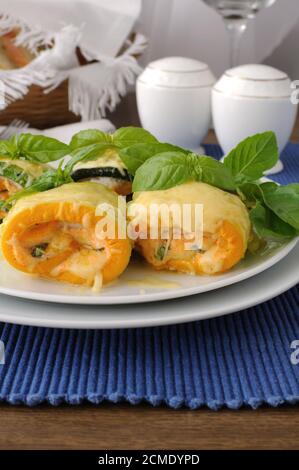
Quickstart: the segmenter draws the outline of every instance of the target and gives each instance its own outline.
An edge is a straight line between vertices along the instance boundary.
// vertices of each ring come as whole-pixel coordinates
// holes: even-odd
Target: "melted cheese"
[[[17,213],[29,208],[29,209],[44,203],[59,203],[62,210],[64,202],[72,201],[73,204],[78,204],[78,209],[81,205],[94,207],[95,208],[101,203],[110,204],[112,207],[117,208],[118,200],[118,195],[103,185],[97,183],[87,182],[83,182],[79,183],[70,183],[41,193],[37,193],[23,198],[18,201],[17,202],[6,218],[4,224],[8,224],[11,218],[13,218]]]
[[[99,252],[91,250],[85,248],[81,248],[80,250],[72,254],[67,260],[63,262],[53,269],[52,274],[55,276],[67,271],[79,276],[87,280],[93,280],[101,270],[104,266],[107,260],[107,256],[105,252]]]
[[[25,171],[27,173],[34,178],[37,178],[42,175],[42,174],[45,170],[49,170],[51,167],[45,164],[43,164],[33,163],[25,160],[15,159],[11,159],[4,157],[0,157],[0,162],[5,162],[9,165],[13,165],[18,167]]]
[[[174,203],[181,205],[186,204],[203,204],[203,231],[211,234],[215,233],[220,221],[225,220],[231,222],[234,226],[238,227],[243,237],[243,241],[247,245],[250,232],[250,222],[248,212],[245,206],[238,196],[229,193],[204,183],[198,182],[191,182],[171,188],[167,190],[153,191],[135,193],[132,202],[140,204],[148,209],[152,203],[160,205],[165,204],[169,206]],[[191,211],[191,215],[194,219],[194,211]],[[195,226],[195,221],[192,219],[192,225]]]
[[[111,167],[116,168],[123,174],[125,169],[126,171],[126,167],[121,159],[115,150],[106,150],[105,154],[92,160],[77,163],[74,167],[74,171],[80,169],[87,169],[103,167],[103,168],[107,167]]]

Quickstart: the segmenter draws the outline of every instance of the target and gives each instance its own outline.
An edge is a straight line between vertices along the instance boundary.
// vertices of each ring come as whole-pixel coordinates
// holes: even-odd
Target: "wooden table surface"
[[[112,404],[105,404],[98,406],[87,405],[54,407],[44,406],[33,408],[0,404],[0,449],[175,449],[299,449],[299,406],[283,407],[276,409],[264,407],[256,411],[249,409],[242,409],[238,411],[223,410],[216,412],[205,409],[194,411],[183,409],[174,411],[165,407],[154,408],[147,405],[132,406],[127,404],[116,405]],[[138,124],[134,96],[132,95],[125,100],[111,118],[117,126],[132,124]],[[299,122],[298,119],[292,139],[299,142]],[[211,131],[208,136],[208,141],[216,141]]]

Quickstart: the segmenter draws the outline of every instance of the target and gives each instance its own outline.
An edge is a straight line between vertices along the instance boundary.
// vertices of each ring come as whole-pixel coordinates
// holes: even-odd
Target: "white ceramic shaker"
[[[251,64],[237,67],[226,71],[214,87],[212,93],[212,112],[216,135],[225,155],[242,140],[251,135],[270,130],[276,133],[280,153],[283,150],[290,137],[295,122],[297,111],[297,106],[291,102],[291,95],[292,91],[290,78],[283,72],[269,66],[258,64]],[[269,173],[275,173],[284,169],[280,161]]]
[[[151,62],[138,78],[136,88],[138,110],[142,126],[153,134],[162,142],[168,142],[195,151],[199,151],[201,143],[208,130],[211,123],[211,89],[215,82],[215,78],[207,65],[196,60],[182,57],[170,57]]]

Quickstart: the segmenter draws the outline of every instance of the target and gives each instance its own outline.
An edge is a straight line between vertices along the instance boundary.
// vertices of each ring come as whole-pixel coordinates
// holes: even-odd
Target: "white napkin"
[[[30,85],[35,84],[43,87],[49,92],[65,80],[69,79],[69,109],[86,120],[97,119],[104,116],[106,108],[113,109],[125,93],[128,86],[134,83],[135,77],[141,71],[135,56],[142,53],[146,45],[144,37],[138,34],[132,44],[126,40],[141,10],[141,0],[80,0],[5,0],[1,0],[0,9],[0,33],[5,33],[17,27],[21,30],[16,42],[35,53],[41,45],[47,49],[27,66],[16,70],[0,71],[0,79],[5,85],[6,105],[15,100],[20,99],[27,93]],[[100,60],[101,62],[80,67],[75,53],[77,45],[88,60]],[[116,57],[120,49],[126,42],[127,48],[120,56]],[[55,44],[51,49],[47,46]]]
[[[0,10],[1,14],[8,15],[13,22],[17,20],[24,31],[28,28],[25,40],[30,47],[40,41],[48,40],[61,30],[62,26],[68,24],[82,30],[82,35],[80,41],[80,46],[95,58],[99,54],[115,57],[129,33],[141,11],[141,0],[18,0],[1,0]]]
[[[59,126],[43,130],[39,130],[34,128],[29,128],[24,131],[26,132],[36,134],[40,134],[55,138],[69,145],[69,143],[73,135],[78,132],[82,130],[93,129],[97,129],[107,133],[111,133],[115,131],[115,127],[109,120],[105,119],[100,120],[88,121]]]

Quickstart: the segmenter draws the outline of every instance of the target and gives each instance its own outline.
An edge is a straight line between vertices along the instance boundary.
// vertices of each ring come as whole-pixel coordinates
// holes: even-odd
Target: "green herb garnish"
[[[155,258],[160,261],[163,261],[164,257],[165,259],[166,253],[166,246],[164,245],[160,245],[155,254]]]
[[[106,150],[111,149],[116,150],[121,158],[122,158],[120,151],[140,143],[144,145],[159,144],[156,138],[146,130],[136,127],[124,127],[119,129],[113,134],[109,134],[96,130],[87,130],[81,131],[74,135],[70,142],[70,146],[72,159],[67,165],[68,170],[71,171],[78,162],[89,161],[104,155]],[[125,157],[124,155],[124,163],[126,164]],[[156,149],[153,153],[157,153]],[[143,160],[139,163],[142,164]]]
[[[133,191],[150,191],[170,188],[184,183],[190,181],[201,181],[211,185],[216,186],[225,190],[234,190],[236,187],[231,171],[221,163],[211,157],[205,156],[201,156],[191,153],[187,154],[180,152],[166,152],[157,155],[149,159],[141,166],[137,169],[133,183]]]
[[[1,155],[11,159],[20,159],[27,160],[34,163],[46,163],[58,160],[70,153],[69,146],[56,139],[40,135],[33,135],[29,133],[15,135],[7,141],[0,141],[0,153]]]
[[[0,210],[9,210],[16,201],[26,196],[32,195],[32,194],[49,190],[60,186],[67,183],[73,182],[73,181],[67,170],[62,169],[62,162],[57,170],[51,170],[47,171],[42,175],[34,181],[32,185],[17,192],[10,197],[5,201],[0,201]]]
[[[32,248],[31,252],[31,256],[35,258],[40,258],[44,256],[45,254],[45,250],[47,249],[48,245],[48,243],[41,243],[43,244],[36,245],[36,246]]]
[[[272,211],[267,207],[261,203],[257,202],[254,208],[250,210],[250,218],[255,231],[259,238],[275,241],[279,241],[286,240],[293,238],[297,235],[296,229],[283,221]]]
[[[253,181],[260,179],[263,176],[265,171],[271,169],[277,162],[279,157],[277,143],[275,134],[270,131],[251,136],[239,143],[224,159],[224,166],[230,170],[237,184],[244,182]]]
[[[24,170],[18,166],[8,163],[9,162],[0,161],[0,176],[9,179],[23,187],[25,187],[26,186],[28,182],[32,181],[32,177]]]
[[[130,174],[134,175],[139,167],[143,164],[150,158],[164,152],[180,152],[185,154],[190,153],[186,150],[180,148],[171,144],[163,143],[137,143],[127,147],[118,149],[118,153],[121,159],[127,168]]]

